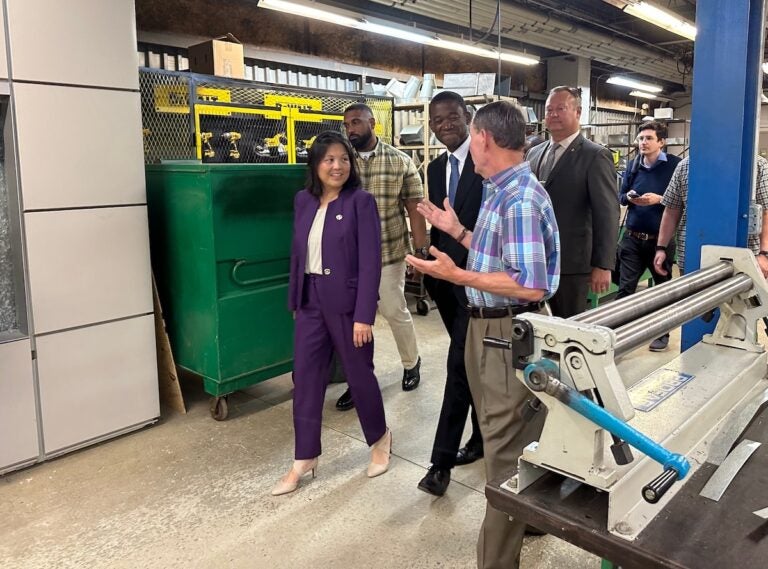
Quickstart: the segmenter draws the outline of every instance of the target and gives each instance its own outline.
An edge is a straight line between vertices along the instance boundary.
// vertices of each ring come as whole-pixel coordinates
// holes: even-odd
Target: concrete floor
[[[333,405],[345,386],[332,384],[326,394],[322,454],[316,479],[306,478],[297,493],[273,498],[269,493],[276,480],[286,472],[292,461],[291,383],[288,376],[273,379],[230,397],[230,419],[219,423],[209,417],[208,400],[197,382],[184,385],[189,414],[164,413],[162,421],[153,427],[0,478],[0,567],[13,569],[74,568],[239,568],[318,567],[341,568],[475,568],[475,542],[485,506],[483,462],[456,468],[446,496],[437,499],[415,489],[427,468],[443,390],[448,340],[436,310],[425,317],[414,316],[423,359],[421,387],[407,394],[400,389],[402,370],[389,329],[382,319],[376,324],[376,367],[394,440],[392,469],[380,478],[368,479],[364,473],[370,456],[354,412],[338,413]],[[521,567],[529,569],[598,569],[601,560],[551,536],[526,538]],[[677,355],[675,350],[653,355],[643,347],[625,358],[620,367],[634,378],[642,377]],[[679,332],[670,344],[679,347]]]

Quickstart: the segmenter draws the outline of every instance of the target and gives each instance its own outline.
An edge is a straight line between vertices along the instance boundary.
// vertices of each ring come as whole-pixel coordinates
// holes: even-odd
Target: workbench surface
[[[513,474],[487,484],[486,495],[494,507],[545,531],[627,569],[683,568],[688,569],[722,569],[732,567],[768,568],[768,522],[752,513],[768,506],[768,410],[764,409],[752,422],[742,437],[763,443],[752,455],[718,502],[701,497],[699,493],[717,467],[708,463],[704,464],[641,533],[634,542],[626,541],[607,532],[608,495],[591,487],[549,472],[518,496],[498,487]]]

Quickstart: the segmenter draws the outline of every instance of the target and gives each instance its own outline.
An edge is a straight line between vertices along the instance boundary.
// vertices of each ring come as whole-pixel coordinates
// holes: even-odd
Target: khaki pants
[[[517,467],[517,460],[525,446],[533,440],[537,440],[542,427],[545,413],[539,411],[531,422],[526,423],[521,418],[522,409],[532,395],[516,377],[512,362],[512,351],[485,347],[482,342],[484,336],[511,339],[512,316],[495,319],[470,318],[466,342],[465,363],[472,397],[477,409],[484,447],[486,476],[489,481],[507,474]],[[487,504],[485,518],[481,527],[477,549],[478,569],[518,569],[526,523],[510,520],[509,516]]]
[[[407,306],[404,292],[406,263],[403,261],[383,266],[379,290],[379,297],[378,310],[387,321],[392,331],[404,369],[411,369],[417,364],[419,355],[413,321]]]

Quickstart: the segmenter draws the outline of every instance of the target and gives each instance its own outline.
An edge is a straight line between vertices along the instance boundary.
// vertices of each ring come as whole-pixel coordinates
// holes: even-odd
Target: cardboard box
[[[453,91],[463,96],[486,95],[493,96],[496,85],[496,73],[445,73],[443,83],[443,90]]]
[[[188,47],[189,69],[193,72],[239,79],[244,79],[244,63],[243,46],[231,33],[225,36]]]

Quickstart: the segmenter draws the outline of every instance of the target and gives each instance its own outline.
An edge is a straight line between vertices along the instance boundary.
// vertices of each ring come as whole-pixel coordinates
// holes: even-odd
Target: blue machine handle
[[[690,470],[690,464],[683,455],[671,452],[622,420],[618,418],[579,392],[555,378],[559,371],[555,363],[549,360],[542,360],[529,364],[524,371],[524,377],[527,385],[534,391],[544,391],[583,416],[622,440],[664,466],[664,472],[643,488],[643,498],[650,503],[656,503],[676,480],[682,480]]]

